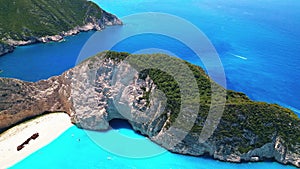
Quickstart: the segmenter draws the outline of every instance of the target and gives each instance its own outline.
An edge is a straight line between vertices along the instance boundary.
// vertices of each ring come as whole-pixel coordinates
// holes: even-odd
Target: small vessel
[[[24,145],[30,144],[28,143],[32,140],[34,140],[39,137],[39,133],[36,133],[34,134],[30,137],[24,142],[20,145],[18,146],[17,147],[17,151],[23,150],[22,149],[26,146]]]
[[[24,147],[24,145],[20,145],[17,147],[17,151],[19,151],[23,149]]]
[[[31,139],[35,140],[38,136],[39,138],[39,133],[36,133],[32,135],[31,138]]]

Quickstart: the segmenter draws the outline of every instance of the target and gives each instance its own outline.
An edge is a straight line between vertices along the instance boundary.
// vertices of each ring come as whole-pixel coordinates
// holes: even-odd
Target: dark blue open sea
[[[276,103],[291,109],[299,115],[300,111],[300,56],[300,1],[296,0],[213,0],[137,0],[133,1],[117,0],[93,0],[103,8],[123,19],[125,25],[108,28],[101,32],[90,32],[67,38],[64,42],[57,43],[41,44],[19,47],[12,53],[0,58],[0,67],[3,71],[0,76],[17,78],[28,81],[37,81],[41,79],[46,79],[54,75],[58,75],[75,65],[81,49],[90,37],[96,38],[97,43],[90,47],[88,54],[92,55],[103,50],[110,49],[106,44],[137,30],[148,26],[145,18],[128,19],[128,15],[144,12],[160,12],[175,15],[193,24],[205,34],[217,50],[226,74],[227,88],[246,93],[251,99],[272,103]],[[125,158],[108,152],[95,145],[88,137],[85,131],[72,127],[52,143],[38,151],[11,168],[153,168],[197,168],[201,169],[216,168],[220,169],[243,168],[275,168],[295,168],[270,162],[239,164],[225,163],[203,158],[188,157],[174,154],[167,152],[155,157],[143,159],[135,159]],[[166,36],[149,33],[145,33],[127,38],[114,46],[113,50],[137,53],[141,50],[152,48],[158,48],[190,62],[203,66],[203,64],[187,46],[179,41]],[[137,135],[127,128],[122,130],[129,137]],[[169,34],[176,33],[181,25],[168,25],[174,27]],[[121,144],[121,140],[116,140],[111,142],[113,147]],[[152,27],[163,29],[158,22]],[[110,135],[106,133],[96,133],[105,137]],[[77,138],[81,138],[82,142],[78,143],[72,134]],[[136,149],[133,144],[129,149]],[[194,35],[186,34],[187,38]]]

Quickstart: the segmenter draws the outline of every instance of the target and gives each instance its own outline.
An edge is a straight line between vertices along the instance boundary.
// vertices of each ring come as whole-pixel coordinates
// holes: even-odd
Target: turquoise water
[[[103,8],[121,17],[140,12],[163,12],[179,16],[194,24],[206,34],[213,44],[218,52],[226,73],[227,88],[244,92],[251,98],[255,100],[281,104],[299,113],[300,105],[300,70],[299,66],[300,40],[300,3],[296,0],[242,0],[237,2],[232,0],[224,1],[218,0],[214,1],[204,0],[138,0],[134,1],[114,0],[94,0]],[[294,168],[274,163],[251,163],[240,165],[220,162],[203,158],[196,158],[172,154],[167,152],[152,158],[138,159],[124,158],[108,152],[100,148],[91,141],[84,131],[73,127],[49,145],[35,153],[12,168],[154,168],[232,168]],[[76,60],[87,39],[92,36],[98,38],[98,43],[90,46],[86,56],[92,55],[103,50],[109,49],[106,44],[146,25],[143,17],[135,20],[123,20],[125,25],[121,27],[112,27],[100,32],[93,34],[95,32],[82,33],[77,36],[67,38],[66,42],[45,44],[39,44],[17,48],[15,52],[0,58],[0,69],[4,71],[0,75],[6,77],[13,77],[29,81],[35,81],[59,74],[76,64]],[[181,58],[202,66],[200,61],[189,48],[176,40],[165,36],[152,34],[143,34],[131,37],[115,45],[113,49],[119,51],[135,52],[147,48],[157,48],[167,50]],[[93,133],[102,138],[107,137],[111,142],[112,147],[122,144],[122,140],[115,140],[113,131],[120,132],[131,137],[140,137],[130,129],[118,129],[105,133]],[[150,143],[148,149],[155,148],[155,144]],[[136,150],[134,145],[125,150]],[[175,33],[178,26],[172,25]],[[159,24],[151,26],[159,27]]]
[[[296,167],[284,166],[274,162],[236,164],[221,162],[209,159],[192,157],[174,154],[166,152],[150,158],[130,158],[122,157],[104,150],[104,149],[98,146],[90,138],[88,133],[74,126],[69,129],[65,132],[57,139],[50,144],[37,151],[22,161],[10,168],[13,169],[30,169],[34,168],[53,169],[67,168],[78,169],[94,168],[95,169],[153,169],[153,168],[160,169],[229,169],[267,169],[265,168],[279,169],[283,168],[288,169],[293,169]],[[126,147],[117,135],[113,134],[115,131],[135,139],[144,139],[146,143],[148,140],[138,135],[127,128],[125,123],[125,127],[119,127],[118,129],[114,129],[104,133],[98,132],[92,133],[100,138],[111,140],[111,146],[118,147],[129,153],[142,150],[134,146]],[[152,143],[149,143],[149,149],[157,148],[158,146]]]

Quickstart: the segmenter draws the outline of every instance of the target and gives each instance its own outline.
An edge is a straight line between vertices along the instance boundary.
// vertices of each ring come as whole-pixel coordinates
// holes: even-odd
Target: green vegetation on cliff
[[[290,110],[279,106],[275,104],[269,104],[261,102],[256,102],[251,100],[243,93],[227,90],[225,109],[221,120],[218,126],[210,140],[218,140],[218,144],[228,146],[229,152],[224,152],[224,154],[238,153],[238,152],[242,154],[254,149],[259,148],[268,143],[272,143],[275,139],[279,137],[283,139],[285,143],[283,144],[291,151],[300,153],[300,119]],[[164,92],[167,98],[167,103],[166,108],[162,116],[168,117],[168,112],[171,112],[170,119],[171,123],[168,125],[172,125],[179,113],[181,102],[181,93],[178,84],[172,76],[163,71],[156,69],[148,69],[140,72],[140,78],[144,79],[148,76],[152,79],[159,89]],[[202,129],[210,108],[211,99],[211,85],[216,85],[218,90],[225,90],[224,88],[211,81],[203,69],[198,66],[185,62],[193,73],[198,86],[200,97],[200,106],[197,119],[190,133],[192,135],[199,135]],[[162,67],[166,64],[165,68],[172,70],[181,70],[175,62],[176,58],[173,58],[174,62],[170,61],[166,62],[164,55],[160,54],[155,54],[148,57],[135,57],[135,67],[143,67],[143,63],[147,65],[148,61],[142,59],[155,57],[158,65],[159,63]],[[118,62],[126,58],[130,54],[113,52],[109,51],[106,55],[106,58],[110,58]],[[149,93],[145,93],[144,98],[149,100]]]
[[[61,33],[61,32],[70,30],[77,26],[82,26],[91,21],[92,18],[100,18],[102,10],[95,4],[91,2],[84,0],[0,0],[0,39],[28,40],[34,37],[42,37],[48,35],[55,35]]]

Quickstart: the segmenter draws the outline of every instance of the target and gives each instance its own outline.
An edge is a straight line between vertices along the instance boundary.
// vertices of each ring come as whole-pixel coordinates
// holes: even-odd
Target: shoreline
[[[47,145],[53,141],[57,138],[64,132],[73,126],[68,115],[64,113],[50,113],[52,114],[47,114],[33,119],[20,124],[9,129],[0,135],[0,166],[4,168],[8,168],[12,166],[21,161],[36,151]],[[17,146],[23,143],[27,139],[34,133],[39,133],[39,137],[35,140],[33,140],[20,151],[17,151]]]
[[[53,35],[47,35],[42,37],[36,36],[31,37],[27,39],[22,40],[6,39],[4,38],[0,39],[0,56],[3,56],[9,53],[12,53],[16,47],[21,46],[29,45],[37,43],[41,43],[58,42],[64,40],[64,38],[70,36],[79,34],[81,32],[86,32],[94,30],[95,31],[101,31],[107,27],[108,26],[123,25],[123,22],[118,18],[114,15],[105,11],[105,10],[101,9],[102,14],[101,18],[93,18],[93,20],[83,25],[78,25],[73,28],[70,30],[59,32],[57,34]]]
[[[30,40],[18,40],[8,39],[4,42],[7,44],[1,44],[0,42],[0,56],[3,56],[14,51],[16,47],[20,46],[24,46],[38,43],[42,43],[57,42],[63,41],[65,38],[66,37],[73,36],[78,34],[82,32],[95,31],[101,31],[107,27],[108,26],[113,26],[120,25],[124,24],[119,20],[117,19],[112,22],[106,22],[104,26],[96,25],[98,24],[89,23],[85,25],[81,26],[77,26],[74,28],[68,31],[64,31],[56,35],[47,36],[41,37],[36,37]]]

